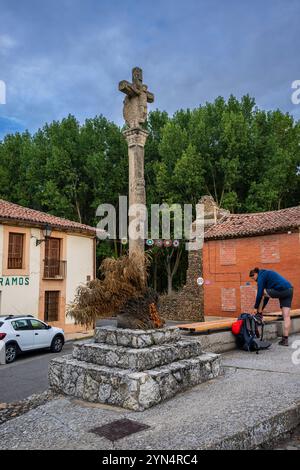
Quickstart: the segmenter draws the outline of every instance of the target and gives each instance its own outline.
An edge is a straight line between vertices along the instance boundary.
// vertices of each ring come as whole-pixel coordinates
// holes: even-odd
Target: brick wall
[[[236,263],[236,240],[225,240],[220,242],[220,264],[225,266],[228,265],[235,265]]]
[[[261,253],[261,262],[267,264],[281,263],[280,262],[280,249],[278,236],[276,237],[262,237],[260,241]]]
[[[222,311],[227,312],[236,311],[236,289],[234,288],[221,288],[221,305]]]
[[[286,233],[276,235],[244,238],[228,240],[205,241],[203,251],[203,276],[205,280],[204,297],[204,315],[237,316],[242,312],[252,310],[254,305],[256,293],[256,283],[249,279],[249,270],[257,266],[262,269],[272,269],[280,273],[294,285],[294,295],[293,308],[300,308],[300,244],[299,233]],[[279,310],[279,301],[271,298],[266,310],[270,312]],[[230,303],[232,303],[230,311]]]

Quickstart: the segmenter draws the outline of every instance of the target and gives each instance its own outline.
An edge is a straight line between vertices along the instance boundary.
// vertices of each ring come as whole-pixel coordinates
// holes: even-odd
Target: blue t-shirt
[[[258,288],[256,300],[254,308],[258,308],[260,304],[264,291],[264,289],[274,289],[280,291],[288,289],[293,287],[290,282],[286,280],[286,279],[276,272],[271,270],[260,270],[258,274],[257,284]]]

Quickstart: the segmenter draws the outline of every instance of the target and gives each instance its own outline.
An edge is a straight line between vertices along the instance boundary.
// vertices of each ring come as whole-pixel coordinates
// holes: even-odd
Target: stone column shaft
[[[144,172],[144,148],[149,132],[139,128],[134,128],[125,131],[124,134],[128,144],[129,170],[129,208],[134,204],[146,205],[146,198]],[[129,234],[129,256],[135,251],[140,251],[144,253],[144,247],[145,243],[144,239],[139,238],[138,240],[131,239]],[[129,224],[133,218],[129,217]]]

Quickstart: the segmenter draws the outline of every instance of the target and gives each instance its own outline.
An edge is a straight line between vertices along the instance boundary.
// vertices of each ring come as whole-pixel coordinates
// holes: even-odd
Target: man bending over
[[[257,282],[258,287],[256,300],[254,308],[254,311],[260,313],[264,310],[270,298],[279,298],[280,306],[284,320],[284,333],[282,339],[279,344],[283,346],[288,346],[288,339],[291,323],[290,312],[293,296],[293,287],[290,282],[275,271],[256,268],[252,269],[248,275]]]

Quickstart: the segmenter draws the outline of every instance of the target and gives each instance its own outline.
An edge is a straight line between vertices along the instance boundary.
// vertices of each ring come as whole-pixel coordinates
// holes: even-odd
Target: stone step
[[[70,355],[57,358],[51,361],[49,367],[49,380],[50,386],[54,391],[89,401],[120,406],[135,411],[142,411],[174,396],[179,392],[216,377],[221,374],[220,356],[212,353],[203,353],[197,357],[175,362],[169,365],[142,372],[137,372],[103,366],[76,360]]]
[[[78,360],[105,366],[140,371],[151,369],[175,362],[180,360],[187,359],[200,355],[202,351],[200,342],[186,340],[182,340],[175,343],[164,344],[159,346],[153,346],[146,348],[137,349],[98,343],[78,343],[74,345],[72,356]]]
[[[95,329],[95,343],[103,343],[113,345],[139,349],[162,344],[172,343],[180,340],[181,334],[179,329],[175,327],[167,327],[162,329],[146,330],[148,331],[140,330],[122,329],[115,326],[107,326],[103,327],[99,327]]]

